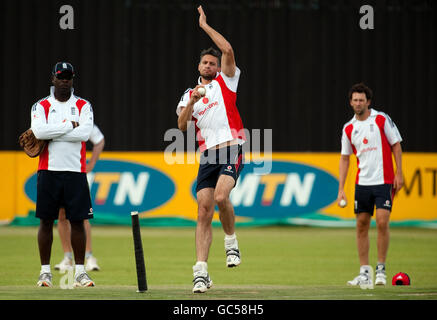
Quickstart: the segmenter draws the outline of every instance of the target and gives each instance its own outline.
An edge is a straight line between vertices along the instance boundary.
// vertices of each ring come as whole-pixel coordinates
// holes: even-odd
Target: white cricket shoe
[[[232,267],[236,267],[241,264],[241,258],[240,253],[238,249],[228,249],[227,251],[226,249],[226,254],[227,258],[226,259],[226,263],[227,267],[231,268]]]
[[[73,285],[73,287],[94,287],[95,285],[94,281],[92,280],[86,272],[84,272],[75,277],[75,281]]]
[[[74,269],[73,268],[73,263],[72,259],[68,258],[69,257],[64,257],[62,261],[58,264],[56,264],[54,268],[56,270],[60,270],[58,271],[63,272]]]
[[[52,274],[50,273],[41,273],[38,280],[37,285],[39,287],[52,287]]]
[[[348,285],[355,286],[360,286],[361,289],[373,289],[373,270],[371,266],[366,265],[360,267],[360,274],[352,280],[347,282]]]
[[[239,250],[238,243],[237,239],[231,240],[225,240],[226,264],[230,269],[231,267],[235,267],[241,264],[241,255]]]
[[[93,256],[91,256],[88,258],[87,259],[85,267],[86,271],[99,271],[100,269],[100,268],[97,263],[97,259]]]
[[[194,267],[193,265],[193,277],[194,275],[193,284],[193,288],[192,292],[195,293],[203,293],[207,291],[207,289],[211,288],[213,283],[207,271],[206,271],[199,266],[195,265]]]
[[[386,285],[386,274],[385,269],[383,265],[377,265],[376,271],[375,274],[375,285],[382,285],[382,286]]]

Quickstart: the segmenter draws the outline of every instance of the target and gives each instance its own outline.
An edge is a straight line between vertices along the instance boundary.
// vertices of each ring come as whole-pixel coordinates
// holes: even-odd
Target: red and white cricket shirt
[[[365,121],[356,120],[355,116],[348,122],[344,126],[342,132],[341,147],[341,154],[346,155],[355,154],[357,159],[358,170],[356,178],[356,184],[365,185],[393,184],[394,178],[394,173],[391,146],[398,142],[402,141],[399,131],[394,123],[387,114],[371,109],[371,114]]]
[[[220,71],[212,82],[205,86],[206,92],[205,96],[195,103],[193,109],[192,119],[195,123],[196,132],[196,136],[199,143],[199,147],[201,152],[222,143],[236,139],[239,144],[243,144],[246,140],[242,121],[236,105],[238,83],[241,72],[237,66],[234,77],[230,78]],[[193,89],[189,88],[184,93],[177,107],[176,112],[178,117],[183,107],[187,106],[189,100]],[[201,84],[200,76],[197,83]]]
[[[32,106],[31,115],[31,128],[37,138],[44,140],[50,140],[49,142],[39,157],[39,163],[38,170],[86,172],[86,142],[89,138],[93,128],[93,111],[90,103],[82,98],[73,95],[73,89],[69,100],[65,102],[61,102],[55,99],[54,94],[54,87],[51,87],[51,95],[40,100]],[[79,126],[73,129],[72,121],[79,122]]]

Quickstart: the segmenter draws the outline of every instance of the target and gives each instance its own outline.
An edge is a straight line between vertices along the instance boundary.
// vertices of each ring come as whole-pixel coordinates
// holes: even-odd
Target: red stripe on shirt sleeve
[[[45,112],[46,120],[47,122],[48,118],[49,110],[51,105],[50,102],[46,99],[47,100],[42,100],[40,103],[41,106],[43,106]]]
[[[236,101],[237,97],[236,93],[230,90],[226,85],[221,75],[220,75],[214,80],[217,80],[220,86],[222,93],[226,110],[229,125],[233,138],[235,139],[237,138],[246,141],[246,138],[242,121],[238,110],[236,106]]]
[[[375,120],[376,123],[380,131],[382,148],[383,167],[384,183],[387,184],[393,184],[394,180],[394,172],[391,151],[392,153],[391,147],[385,134],[384,128],[386,119],[383,115],[378,115]]]
[[[48,170],[48,144],[46,144],[46,145],[41,153],[40,152],[39,159],[38,170]]]
[[[76,105],[79,111],[79,116],[81,112],[81,110],[86,103],[87,103],[86,101],[82,99],[79,99],[76,101]]]
[[[81,144],[81,157],[80,161],[81,165],[81,172],[85,172],[86,174],[86,142],[82,141]]]
[[[40,153],[39,158],[38,170],[48,170],[48,163],[49,155],[48,148],[48,144],[46,144],[46,145],[42,152]],[[40,101],[40,104],[44,109],[46,119],[46,123],[48,120],[48,116],[51,105],[49,101],[47,99]]]
[[[349,124],[345,129],[345,132],[348,138],[355,156],[357,155],[357,151],[355,147],[352,142],[352,140],[353,124]],[[357,165],[358,171],[357,169],[356,179],[355,183],[358,184],[359,182],[360,167],[359,166],[360,162],[358,157],[356,157],[357,159]]]

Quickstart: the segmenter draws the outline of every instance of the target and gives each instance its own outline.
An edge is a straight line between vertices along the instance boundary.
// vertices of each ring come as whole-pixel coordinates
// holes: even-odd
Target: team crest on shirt
[[[368,144],[368,139],[365,137],[363,140],[364,145],[365,144]]]
[[[208,104],[209,100],[207,97],[204,97],[202,100],[203,104]]]

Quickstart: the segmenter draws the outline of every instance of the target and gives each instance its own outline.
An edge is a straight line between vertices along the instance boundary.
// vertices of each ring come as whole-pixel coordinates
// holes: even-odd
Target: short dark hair
[[[362,82],[360,83],[355,84],[350,88],[348,96],[350,101],[352,98],[353,93],[357,92],[358,93],[365,93],[367,100],[372,100],[373,98],[373,93],[371,89],[363,83]]]
[[[218,50],[211,47],[210,48],[202,50],[200,54],[200,61],[202,60],[203,56],[207,55],[211,55],[217,58],[218,62],[218,65],[220,68],[221,64],[221,52]]]

